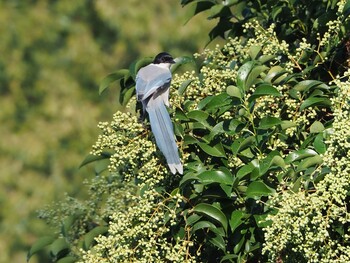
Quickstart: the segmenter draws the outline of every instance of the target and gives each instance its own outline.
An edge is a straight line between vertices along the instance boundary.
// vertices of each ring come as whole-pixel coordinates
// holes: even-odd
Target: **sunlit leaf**
[[[240,92],[245,93],[248,88],[246,83],[250,72],[251,72],[254,66],[254,61],[248,61],[240,67],[237,73],[237,83],[236,81],[237,87],[242,91]]]
[[[297,171],[301,171],[313,166],[318,165],[319,165],[323,162],[323,158],[321,156],[317,155],[303,159],[300,163],[297,168]]]
[[[215,145],[211,146],[206,143],[197,142],[199,143],[197,143],[203,151],[212,156],[219,157],[226,157],[225,151],[221,143],[221,142],[216,143]]]
[[[331,102],[328,98],[324,97],[311,97],[307,99],[301,104],[301,105],[299,110],[301,111],[305,109],[305,108],[317,106],[322,106],[329,107],[331,106]]]
[[[230,84],[227,88],[226,92],[229,93],[227,94],[233,97],[237,97],[236,98],[240,99],[242,98],[242,94],[241,91],[238,87],[231,85]]]
[[[217,183],[221,184],[232,185],[233,179],[231,174],[230,174],[228,170],[226,173],[222,171],[218,170],[213,170],[209,171],[206,171],[198,175],[198,177],[201,181],[202,183],[206,184]]]
[[[259,97],[266,96],[277,96],[277,97],[281,96],[280,92],[275,88],[272,85],[268,84],[262,84],[258,86],[257,87],[254,92],[248,99],[248,101],[252,101]]]
[[[249,198],[259,197],[263,196],[267,196],[272,194],[276,192],[276,190],[266,185],[264,182],[260,181],[252,181],[248,186],[246,192],[246,196]]]
[[[324,131],[325,127],[323,125],[320,121],[315,121],[310,127],[310,133],[319,133],[323,131]]]
[[[304,149],[296,151],[290,153],[285,159],[286,164],[287,163],[291,163],[295,161],[303,159],[309,157],[317,155],[317,154],[318,153],[311,149]]]

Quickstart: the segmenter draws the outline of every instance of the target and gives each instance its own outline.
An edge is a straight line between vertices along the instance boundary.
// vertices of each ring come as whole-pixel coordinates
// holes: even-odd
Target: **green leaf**
[[[70,246],[69,245],[66,240],[67,239],[61,238],[57,239],[50,245],[50,254],[54,257],[61,257],[67,254],[68,254]]]
[[[99,88],[99,94],[101,95],[112,83],[125,77],[126,74],[130,72],[129,71],[128,69],[122,69],[108,75],[102,80],[100,85]]]
[[[238,253],[242,247],[245,241],[245,236],[243,236],[239,242],[234,246],[233,252],[236,254],[238,254]],[[242,262],[244,262],[243,260]]]
[[[221,235],[217,235],[213,238],[209,239],[209,242],[223,251],[227,250],[226,249],[226,244],[222,236]]]
[[[94,155],[90,154],[86,156],[86,157],[80,165],[79,168],[80,168],[88,164],[96,161],[110,158],[111,154],[107,152],[103,152],[99,155]]]
[[[260,52],[262,48],[260,45],[254,45],[250,47],[248,52],[249,54],[251,59],[253,60],[257,59],[257,57]]]
[[[266,185],[264,182],[260,181],[254,181],[249,184],[246,191],[246,196],[249,198],[259,197],[263,196],[267,196],[272,194],[276,192],[275,189],[272,188]]]
[[[77,258],[76,258],[72,256],[70,256],[62,258],[55,263],[72,263],[77,262]]]
[[[238,88],[240,89],[243,95],[248,88],[246,83],[250,72],[251,72],[255,64],[254,61],[248,61],[240,67],[237,73],[237,79],[236,83]]]
[[[229,223],[231,230],[232,234],[244,221],[243,222],[244,216],[244,212],[239,210],[236,210],[232,212],[231,217],[229,221]]]
[[[250,102],[254,100],[259,97],[266,96],[277,96],[277,97],[281,96],[280,92],[275,88],[272,85],[268,84],[262,84],[258,86],[254,92],[248,99],[249,103]]]
[[[239,180],[243,178],[245,176],[251,173],[254,169],[259,168],[256,166],[256,162],[252,162],[254,161],[251,162],[247,164],[246,164],[240,168],[236,174],[236,178]]]
[[[68,233],[74,223],[78,217],[78,215],[76,214],[75,214],[68,216],[62,223],[61,228],[61,232],[65,238],[66,237],[68,236]]]
[[[94,239],[100,235],[104,234],[108,231],[108,227],[106,226],[98,226],[94,228],[91,231],[86,234],[85,233],[83,247],[85,250],[89,249],[92,244],[96,240]]]
[[[299,82],[292,88],[295,90],[300,92],[304,92],[308,91],[313,88],[318,87],[316,88],[328,90],[329,88],[330,87],[320,81],[312,80],[305,80],[300,82]]]
[[[190,226],[197,222],[203,217],[201,216],[196,214],[192,214],[194,215],[190,215],[187,219],[186,217],[186,225]],[[203,222],[202,220],[201,222]]]
[[[213,120],[207,112],[199,110],[194,110],[187,113],[187,117],[190,119],[192,119],[203,125],[205,127],[211,129],[212,125],[214,121]]]
[[[313,166],[322,164],[323,160],[321,156],[317,155],[311,157],[309,157],[301,161],[297,168],[297,172],[305,170],[308,168]]]
[[[124,106],[128,103],[130,99],[133,96],[135,88],[134,86],[132,87],[123,89],[120,94],[119,100],[122,105]]]
[[[258,129],[267,129],[272,128],[276,126],[281,124],[282,122],[279,118],[268,116],[262,119],[259,124]]]
[[[203,151],[212,156],[218,157],[222,157],[226,158],[225,150],[224,149],[221,143],[222,142],[219,142],[213,146],[211,146],[206,143],[199,142],[197,143]]]
[[[315,137],[314,143],[313,141],[313,145],[315,149],[319,154],[323,154],[325,153],[327,148],[324,142],[323,138],[323,134],[321,133],[319,134]]]
[[[200,13],[211,8],[214,4],[212,1],[206,0],[202,0],[204,1],[198,1],[191,3],[188,0],[185,4],[181,4],[183,5],[190,4],[187,9],[186,18],[187,16],[186,22],[184,23],[186,23],[193,17],[199,13]]]
[[[329,107],[331,106],[331,102],[328,98],[316,97],[311,97],[307,99],[306,99],[301,105],[299,110],[301,111],[305,109],[306,108],[316,106],[322,106]]]
[[[202,183],[207,184],[217,183],[219,184],[232,185],[233,181],[233,178],[229,171],[225,172],[218,170],[212,170],[210,171],[206,171],[199,174],[198,177],[201,181]]]
[[[311,149],[304,149],[296,151],[290,153],[285,159],[285,162],[288,164],[293,162],[299,160],[309,157],[317,155],[317,154],[318,153]]]
[[[239,99],[243,98],[242,97],[242,94],[240,89],[238,87],[231,85],[230,84],[227,88],[226,93],[227,91],[227,94],[233,97],[235,97]]]
[[[55,241],[57,237],[53,236],[47,236],[40,238],[36,241],[35,242],[31,247],[27,255],[27,261],[29,261],[29,260],[33,255],[42,250],[46,247],[51,244]]]
[[[200,221],[196,223],[195,224],[192,228],[191,230],[193,233],[199,230],[204,229],[209,229],[213,231],[217,228],[212,222],[206,221]]]
[[[256,143],[256,138],[254,136],[250,136],[242,140],[237,140],[232,144],[231,149],[234,154],[237,154],[248,148]]]
[[[178,90],[179,95],[183,95],[185,91],[189,85],[193,80],[191,79],[184,81],[180,86]]]
[[[186,64],[190,63],[194,63],[196,61],[192,58],[194,57],[186,56],[180,56],[182,57],[177,57],[173,60],[175,60],[175,64],[172,64],[171,69],[172,74],[174,72],[180,67]]]
[[[204,215],[215,220],[216,221],[221,224],[225,231],[226,233],[228,224],[227,219],[225,215],[221,210],[214,206],[206,203],[200,203],[193,208],[193,211]]]
[[[278,84],[283,80],[284,76],[284,75],[288,75],[288,71],[279,66],[275,66],[271,68],[264,79],[265,82],[274,83]]]
[[[343,13],[344,19],[343,17],[344,21],[350,14],[350,0],[348,0],[345,4],[343,9]]]
[[[256,84],[257,80],[257,79],[263,71],[264,72],[267,68],[268,70],[268,67],[264,65],[255,65],[257,66],[253,67],[251,71],[250,71],[246,81],[246,90],[248,90],[252,85]]]
[[[310,127],[310,133],[319,133],[323,131],[324,131],[325,127],[323,125],[320,121],[315,121]]]
[[[254,217],[256,223],[259,228],[264,228],[271,225],[271,221],[267,221],[266,219],[269,214],[267,213],[265,214],[260,215],[256,214],[252,216]]]

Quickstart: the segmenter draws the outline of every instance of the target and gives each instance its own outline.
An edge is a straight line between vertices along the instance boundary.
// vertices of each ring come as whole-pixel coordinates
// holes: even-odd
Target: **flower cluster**
[[[334,82],[338,88],[338,94],[332,101],[334,113],[334,121],[333,126],[329,133],[329,137],[326,142],[328,146],[327,150],[323,157],[323,163],[319,170],[324,169],[330,170],[316,186],[314,192],[302,191],[296,193],[285,191],[271,202],[278,206],[278,214],[269,217],[273,224],[265,229],[265,237],[266,241],[263,251],[269,255],[271,262],[281,259],[289,261],[293,258],[300,261],[315,262],[350,262],[350,233],[349,229],[350,219],[350,213],[348,207],[348,199],[350,175],[350,117],[349,113],[350,107],[350,83],[349,78],[350,70],[342,78],[338,77]]]
[[[125,113],[118,111],[114,114],[112,123],[102,122],[97,126],[101,129],[102,134],[98,136],[97,142],[93,145],[91,154],[96,155],[100,155],[107,150],[111,155],[109,159],[110,163],[108,167],[110,172],[117,172],[123,176],[125,181],[129,181],[137,177],[137,179],[149,184],[154,185],[163,180],[166,173],[166,168],[160,163],[159,158],[156,154],[156,146],[148,137],[147,129],[143,125],[137,118],[130,113]]]
[[[128,196],[136,203],[125,212],[118,212],[113,214],[110,219],[108,235],[96,238],[97,244],[93,249],[83,253],[82,262],[88,263],[119,262],[183,262],[196,262],[195,257],[189,254],[189,250],[193,243],[187,233],[181,237],[171,237],[170,231],[172,226],[177,224],[179,219],[177,211],[182,201],[182,196],[177,194],[165,198],[158,193],[153,188],[144,192],[143,196]],[[159,203],[154,201],[159,199]]]

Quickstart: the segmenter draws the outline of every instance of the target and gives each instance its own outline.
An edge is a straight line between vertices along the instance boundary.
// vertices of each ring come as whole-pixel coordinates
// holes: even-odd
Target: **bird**
[[[170,67],[175,62],[172,56],[166,52],[162,52],[155,56],[153,62],[144,67],[140,68],[136,76],[136,92],[137,100],[142,103],[143,110],[143,114],[148,113],[151,129],[156,141],[158,147],[164,155],[171,172],[174,174],[178,173],[183,175],[183,166],[180,159],[173,129],[173,125],[171,121],[170,116],[167,110],[169,106],[169,90],[172,78]]]

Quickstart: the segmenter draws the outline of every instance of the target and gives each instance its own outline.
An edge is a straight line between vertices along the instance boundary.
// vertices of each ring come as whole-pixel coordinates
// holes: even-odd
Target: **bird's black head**
[[[169,53],[165,52],[162,52],[158,54],[155,58],[153,62],[155,64],[166,63],[170,64],[174,64],[175,62],[173,58]]]

